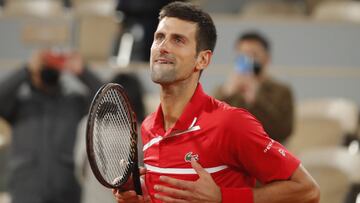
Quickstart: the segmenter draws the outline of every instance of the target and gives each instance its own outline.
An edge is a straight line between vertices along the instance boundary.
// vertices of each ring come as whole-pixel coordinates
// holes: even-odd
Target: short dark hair
[[[209,14],[205,12],[198,7],[190,3],[175,1],[163,7],[160,12],[159,17],[160,22],[164,17],[174,17],[183,20],[197,23],[196,44],[197,42],[196,49],[197,53],[203,50],[210,50],[213,52],[215,48],[217,37],[216,29],[212,19]]]
[[[237,44],[243,41],[247,40],[251,40],[259,42],[262,45],[266,52],[270,54],[271,49],[270,44],[270,43],[266,37],[264,35],[257,31],[250,31],[242,34],[238,37]]]

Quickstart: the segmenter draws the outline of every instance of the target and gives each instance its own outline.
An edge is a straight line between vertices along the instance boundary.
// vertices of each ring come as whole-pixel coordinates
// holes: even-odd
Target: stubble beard
[[[167,66],[172,66],[170,67],[160,67],[158,66],[163,66],[165,65],[155,64],[151,66],[151,78],[154,83],[161,84],[168,84],[172,83],[176,81],[176,70],[174,66],[174,64]]]

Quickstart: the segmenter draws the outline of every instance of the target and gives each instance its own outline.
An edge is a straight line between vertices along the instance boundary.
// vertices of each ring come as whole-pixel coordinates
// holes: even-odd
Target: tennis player
[[[145,184],[149,195],[139,196],[132,190],[125,191],[113,190],[117,202],[168,202],[181,203],[190,202],[237,203],[314,203],[319,202],[319,189],[316,183],[302,166],[299,160],[290,153],[279,143],[269,138],[259,121],[246,110],[232,107],[209,96],[204,92],[199,80],[202,71],[207,68],[212,58],[217,36],[215,27],[210,16],[196,7],[188,3],[174,2],[166,6],[161,10],[158,24],[151,50],[150,68],[152,81],[158,84],[161,88],[160,97],[161,103],[157,110],[145,119],[141,128],[146,174],[143,169],[141,173],[145,174]],[[261,183],[261,187],[255,187],[256,179]]]

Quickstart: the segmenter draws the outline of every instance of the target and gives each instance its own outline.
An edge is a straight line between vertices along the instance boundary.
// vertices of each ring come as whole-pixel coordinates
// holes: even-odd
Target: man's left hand
[[[166,203],[194,203],[198,202],[205,203],[221,203],[221,191],[209,173],[198,163],[192,158],[191,164],[194,169],[197,173],[200,178],[194,182],[192,181],[186,181],[173,178],[165,176],[161,176],[160,179],[161,181],[170,185],[172,187],[168,187],[163,185],[155,185],[154,189],[160,193],[155,194],[155,198],[156,198]]]

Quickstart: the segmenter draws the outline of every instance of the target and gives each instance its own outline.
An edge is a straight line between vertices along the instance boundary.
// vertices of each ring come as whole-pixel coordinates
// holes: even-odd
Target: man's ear
[[[197,63],[196,70],[200,71],[206,69],[210,63],[211,61],[212,56],[213,54],[211,50],[203,50],[205,51],[200,51],[197,57]]]

